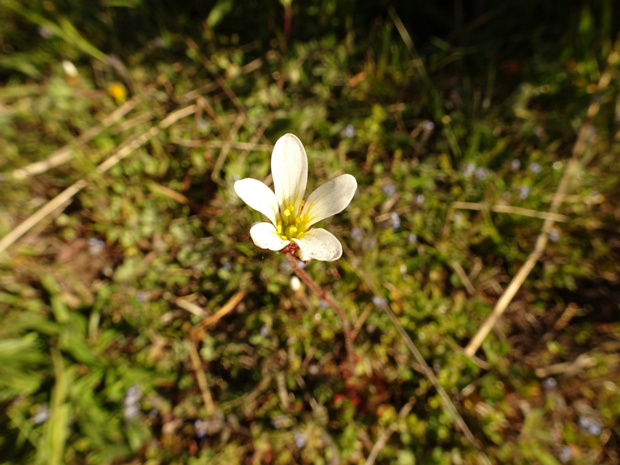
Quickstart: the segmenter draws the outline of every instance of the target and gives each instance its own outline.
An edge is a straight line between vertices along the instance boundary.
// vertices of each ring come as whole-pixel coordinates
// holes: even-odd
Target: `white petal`
[[[298,201],[302,200],[306,190],[308,171],[308,162],[306,153],[302,143],[294,134],[286,134],[279,139],[276,143],[272,154],[271,165],[275,194],[279,204],[285,208],[291,205],[296,205]]]
[[[278,204],[274,192],[263,183],[255,179],[247,178],[235,182],[234,187],[237,194],[247,205],[263,214],[274,224],[278,208]]]
[[[344,174],[322,185],[311,194],[305,204],[303,212],[307,215],[308,227],[323,219],[334,215],[340,212],[348,206],[357,188],[357,183],[354,177],[348,174]]]
[[[250,234],[255,245],[258,247],[275,251],[281,250],[291,243],[287,240],[284,240],[278,235],[274,226],[269,223],[263,222],[254,225],[250,230]]]
[[[312,229],[299,239],[292,239],[298,245],[302,252],[301,256],[305,259],[310,258],[325,261],[333,261],[339,259],[342,254],[342,247],[336,236],[321,228]]]

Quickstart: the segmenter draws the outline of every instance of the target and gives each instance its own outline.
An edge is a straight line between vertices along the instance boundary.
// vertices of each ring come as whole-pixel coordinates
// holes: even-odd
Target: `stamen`
[[[277,234],[281,235],[282,233],[282,221],[278,219],[276,227],[277,231]]]
[[[292,236],[296,234],[298,230],[295,226],[290,226],[288,229],[289,236]]]

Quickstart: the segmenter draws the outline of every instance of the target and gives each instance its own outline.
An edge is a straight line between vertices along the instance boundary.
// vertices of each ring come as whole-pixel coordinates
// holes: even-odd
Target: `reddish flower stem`
[[[347,353],[347,358],[349,371],[349,375],[354,375],[354,351],[352,342],[350,325],[342,308],[332,299],[320,287],[299,265],[298,261],[292,253],[284,253],[290,265],[296,274],[303,282],[307,284],[310,289],[322,299],[328,303],[331,307],[335,309],[342,322],[346,349]]]

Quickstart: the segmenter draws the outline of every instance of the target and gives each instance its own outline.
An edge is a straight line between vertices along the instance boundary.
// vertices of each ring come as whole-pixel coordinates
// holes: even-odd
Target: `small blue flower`
[[[543,382],[542,384],[544,389],[547,390],[552,390],[556,388],[557,386],[557,381],[552,377],[547,377]]]
[[[396,188],[393,184],[389,184],[385,186],[384,186],[382,190],[384,194],[388,196],[388,197],[392,197],[396,192],[397,189]]]
[[[476,167],[474,164],[470,163],[468,164],[467,164],[464,170],[464,175],[467,177],[471,177],[474,173],[476,171]]]
[[[391,212],[390,216],[392,223],[393,228],[396,229],[400,227],[401,223],[399,215],[395,212]]]
[[[297,432],[294,434],[294,438],[297,448],[301,449],[306,446],[307,440],[306,435],[302,433]]]
[[[602,426],[595,418],[586,416],[580,416],[577,420],[578,426],[584,430],[588,431],[589,433],[597,436],[601,434],[602,430]]]
[[[269,334],[269,328],[265,325],[263,325],[260,330],[260,333],[262,337],[267,337]]]
[[[357,227],[353,227],[351,231],[351,235],[355,241],[359,243],[363,241],[364,235],[362,229]]]
[[[559,458],[562,463],[565,463],[569,461],[573,456],[573,454],[571,448],[567,446],[563,446],[559,454]]]
[[[138,385],[132,385],[128,390],[126,394],[125,399],[124,401],[125,405],[129,405],[136,404],[141,399],[142,395],[139,389]]]
[[[136,294],[136,300],[139,302],[143,303],[149,301],[150,297],[150,292],[146,290],[139,290]]]
[[[280,429],[285,428],[290,422],[290,417],[286,415],[278,415],[272,419],[272,424],[273,424],[275,428]]]
[[[424,122],[422,126],[424,130],[424,131],[428,132],[434,130],[435,126],[433,122],[429,120],[428,120]]]
[[[38,29],[38,31],[41,37],[45,39],[49,39],[55,35],[55,33],[51,30],[44,26],[40,26]]]
[[[599,436],[600,435],[602,431],[602,427],[600,423],[596,422],[594,422],[588,429],[589,432],[593,435]]]
[[[530,191],[530,187],[528,186],[522,186],[520,189],[519,193],[519,197],[522,199],[526,199],[529,195]]]
[[[35,424],[39,424],[43,423],[49,418],[50,412],[49,408],[47,406],[39,405],[36,410],[32,418],[32,420]]]
[[[413,244],[416,243],[417,243],[417,235],[413,233],[410,233],[408,237],[408,241]]]
[[[135,419],[139,414],[139,407],[136,405],[129,405],[124,407],[124,418],[128,420]]]
[[[560,234],[558,230],[554,229],[549,232],[549,236],[548,236],[550,241],[555,243],[556,242],[559,240]]]
[[[89,238],[87,242],[89,246],[89,254],[92,256],[98,256],[104,248],[105,244],[102,240],[95,238]]]
[[[352,124],[348,124],[345,128],[344,133],[345,137],[349,138],[353,138],[355,135],[355,129],[353,125]]]
[[[421,205],[423,204],[425,200],[425,196],[422,194],[418,194],[415,199],[415,201],[417,205]]]
[[[536,162],[531,162],[528,167],[529,169],[532,173],[537,174],[541,172],[542,168],[540,164]]]
[[[206,422],[199,419],[194,422],[194,426],[196,431],[196,435],[199,439],[203,439],[207,434],[207,430],[206,432],[207,426],[207,422]]]
[[[481,167],[477,167],[479,168],[476,168],[475,173],[476,178],[480,180],[484,180],[487,178],[488,174],[487,170]]]
[[[373,304],[378,307],[382,306],[386,304],[387,304],[387,300],[385,298],[378,296],[374,296],[372,299]]]
[[[511,170],[513,171],[517,171],[520,169],[521,165],[521,161],[518,159],[513,159],[511,163]]]
[[[130,420],[135,418],[139,415],[140,409],[139,402],[142,396],[139,386],[137,384],[132,386],[128,389],[123,402],[124,404],[124,415],[125,419]]]

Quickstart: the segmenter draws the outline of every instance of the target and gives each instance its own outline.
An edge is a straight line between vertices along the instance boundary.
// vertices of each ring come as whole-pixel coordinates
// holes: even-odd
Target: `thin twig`
[[[570,220],[567,216],[552,212],[546,212],[507,205],[490,205],[482,203],[466,202],[462,202],[458,201],[451,204],[452,207],[460,209],[475,210],[487,210],[500,213],[514,214],[547,220],[548,219],[558,222],[567,222]]]
[[[191,329],[194,339],[199,338],[200,333],[204,328],[208,328],[214,325],[225,316],[234,310],[239,303],[244,299],[247,294],[247,291],[241,290],[228,300],[216,313],[205,318]]]
[[[355,324],[351,333],[351,341],[353,342],[361,330],[362,327],[373,308],[372,303],[368,303],[355,323]]]
[[[186,147],[195,147],[218,148],[230,147],[231,149],[235,149],[253,151],[272,151],[274,147],[273,145],[265,144],[254,144],[246,142],[224,141],[219,141],[189,140],[177,138],[173,138],[172,141],[174,144]]]
[[[307,284],[310,288],[316,294],[327,303],[336,311],[342,322],[346,349],[347,353],[347,357],[350,373],[352,376],[354,373],[354,351],[352,343],[350,324],[343,309],[321,289],[319,285],[300,267],[296,258],[291,253],[286,253],[285,255],[290,265],[299,278]]]
[[[17,226],[3,238],[0,241],[0,253],[7,249],[11,245],[25,234],[32,228],[41,221],[76,194],[87,185],[87,180],[80,180],[63,191],[47,203],[24,221]]]
[[[379,436],[379,437],[373,446],[369,455],[364,465],[373,465],[378,455],[381,450],[385,445],[392,434],[397,429],[397,425],[394,421],[389,427],[384,429]],[[415,404],[417,399],[413,396],[401,409],[399,413],[399,419],[405,418],[409,413]]]
[[[39,174],[70,161],[74,155],[74,148],[85,144],[101,133],[105,129],[115,123],[132,110],[138,102],[138,98],[134,97],[126,102],[120,107],[103,119],[101,123],[87,130],[69,144],[66,145],[56,151],[45,160],[34,163],[13,171],[12,177],[19,180],[28,178],[28,177]]]
[[[227,157],[231,147],[231,143],[227,143],[227,144],[223,146],[217,159],[212,170],[211,179],[216,182],[220,182],[220,177],[219,175],[222,167]],[[228,136],[229,140],[233,140],[237,138],[237,133],[244,123],[246,119],[245,113],[239,113],[235,121],[233,128],[229,131]]]
[[[465,349],[465,354],[471,356],[475,354],[486,337],[497,321],[504,312],[542,255],[548,242],[549,235],[555,222],[554,218],[547,218],[544,222],[541,230],[538,236],[533,250],[528,257],[526,261],[511,281],[497,302],[491,314],[477,332]],[[556,213],[561,203],[561,199],[566,192],[571,175],[578,161],[578,157],[582,152],[586,136],[588,132],[585,128],[590,128],[589,124],[584,124],[579,132],[577,140],[573,148],[573,152],[565,171],[556,191],[550,207],[550,213]]]
[[[210,391],[207,382],[205,373],[201,365],[201,361],[194,342],[187,340],[186,343],[190,357],[193,369],[195,373],[198,385],[201,392],[208,416],[215,414],[215,405]]]
[[[476,291],[469,278],[465,272],[463,268],[458,261],[454,260],[449,263],[453,268],[461,280],[466,289],[471,296],[475,295]]]
[[[203,308],[191,302],[187,298],[187,296],[183,297],[176,297],[169,293],[165,293],[164,298],[171,301],[176,305],[182,309],[187,311],[199,317],[204,317],[205,313]]]
[[[468,355],[474,355],[491,329],[509,305],[512,299],[542,255],[547,244],[549,235],[556,219],[552,218],[546,218],[533,250],[524,264],[512,280],[496,304],[491,314],[466,348],[464,352]],[[588,136],[592,131],[591,120],[598,112],[600,108],[599,98],[594,96],[586,112],[586,121],[581,127],[572,150],[572,154],[564,173],[553,197],[549,211],[552,214],[556,214],[565,197],[571,175],[577,164],[579,157],[583,155]],[[611,79],[610,71],[605,71],[600,78],[597,86],[599,93],[607,88]],[[611,54],[608,60],[611,65]]]
[[[97,167],[96,172],[102,174],[106,172],[127,156],[158,134],[160,130],[168,127],[180,119],[191,114],[196,109],[196,105],[191,105],[174,112],[167,116],[158,126],[154,126],[138,136],[133,136],[129,138],[124,142],[103,162]],[[73,184],[44,205],[0,240],[0,254],[32,228],[50,214],[58,207],[70,199],[83,189],[88,184],[88,180],[82,179]]]

